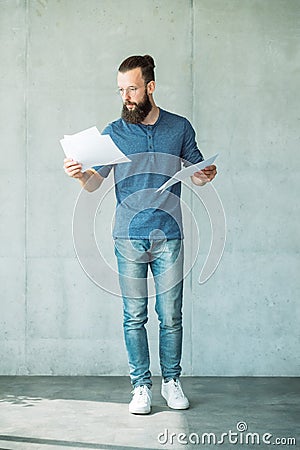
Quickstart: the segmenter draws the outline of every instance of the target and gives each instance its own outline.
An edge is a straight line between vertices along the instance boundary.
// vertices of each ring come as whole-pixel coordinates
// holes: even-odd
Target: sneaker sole
[[[143,409],[139,410],[133,410],[129,408],[129,412],[132,414],[139,415],[146,415],[151,413],[151,408],[148,410],[141,410]]]
[[[180,406],[175,406],[168,402],[166,397],[165,397],[162,392],[161,394],[163,398],[164,398],[166,402],[168,407],[172,409],[181,410],[189,409],[190,405],[188,402],[187,404]]]
[[[174,406],[170,404],[167,401],[167,406],[172,409],[179,410],[184,410],[189,409],[190,405],[176,406]]]

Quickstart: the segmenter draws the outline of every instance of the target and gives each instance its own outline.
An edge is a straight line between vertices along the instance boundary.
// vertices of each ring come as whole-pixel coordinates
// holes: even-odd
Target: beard
[[[124,102],[121,115],[122,119],[129,123],[133,124],[137,124],[143,122],[150,112],[152,108],[152,104],[151,103],[148,95],[146,91],[143,100],[139,103],[132,102],[126,101]],[[129,110],[126,105],[130,105],[135,105],[135,108],[133,110]]]

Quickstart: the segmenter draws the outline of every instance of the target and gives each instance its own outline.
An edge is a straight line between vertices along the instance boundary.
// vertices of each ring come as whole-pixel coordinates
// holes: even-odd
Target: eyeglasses
[[[136,91],[144,87],[146,87],[149,82],[146,82],[144,86],[137,87],[131,86],[125,89],[126,88],[118,88],[116,92],[122,97],[126,94],[128,93],[130,96],[131,97],[135,97],[136,93]]]
[[[136,95],[136,91],[142,87],[135,87],[131,86],[127,88],[126,89],[122,88],[117,89],[117,93],[122,97],[126,94],[128,94],[131,96],[129,97],[134,97]]]

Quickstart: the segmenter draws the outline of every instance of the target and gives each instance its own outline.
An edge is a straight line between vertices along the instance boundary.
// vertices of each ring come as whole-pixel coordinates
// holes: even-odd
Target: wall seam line
[[[25,327],[24,346],[24,350],[25,370],[28,375],[28,315],[27,317],[28,309],[28,62],[29,40],[29,0],[25,0],[25,84],[24,107],[24,122],[25,157],[25,202],[24,200],[25,228],[24,261],[25,279],[24,281],[25,287],[24,291],[25,295]]]
[[[191,0],[191,35],[190,33],[191,39],[191,90],[192,94],[191,101],[191,112],[193,127],[194,125],[194,104],[195,106],[194,99],[194,0]],[[193,368],[193,338],[192,340],[193,332],[193,318],[194,314],[193,293],[193,271],[191,271],[190,278],[191,305],[191,316],[190,321],[191,319],[190,334],[190,346],[191,350],[190,361],[190,366],[191,374],[192,376],[194,371]],[[191,210],[193,211],[194,202],[193,199],[193,193],[191,189],[190,194]],[[192,241],[190,244],[191,246],[193,241],[194,243],[193,228],[191,230],[191,235]]]

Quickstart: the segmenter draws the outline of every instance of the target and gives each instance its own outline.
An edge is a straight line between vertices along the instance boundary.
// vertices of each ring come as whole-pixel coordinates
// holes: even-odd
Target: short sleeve
[[[99,166],[94,166],[93,169],[99,173],[102,177],[107,178],[109,174],[113,167],[113,165],[101,165]],[[109,123],[101,133],[103,135],[110,135],[111,130],[111,126]]]
[[[181,155],[182,160],[185,167],[198,163],[204,160],[204,158],[197,145],[196,140],[196,135],[194,130],[192,126],[189,121],[185,118],[184,136],[182,148]]]
[[[113,165],[103,165],[101,166],[94,166],[93,169],[98,172],[101,176],[105,178],[108,177],[108,176],[110,172],[113,167]]]

